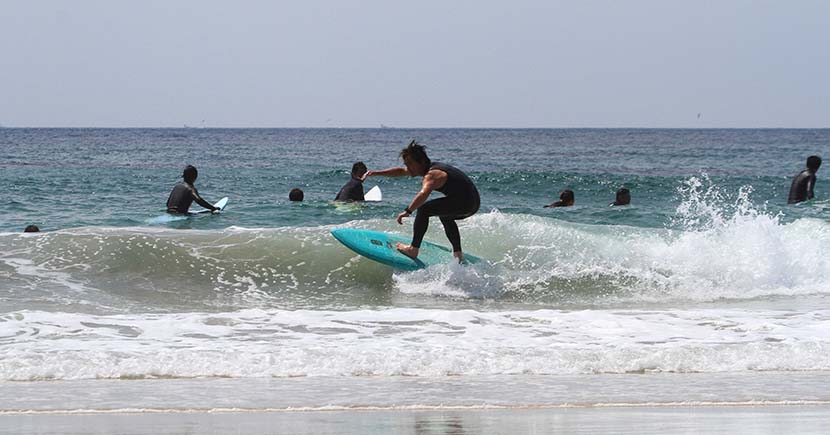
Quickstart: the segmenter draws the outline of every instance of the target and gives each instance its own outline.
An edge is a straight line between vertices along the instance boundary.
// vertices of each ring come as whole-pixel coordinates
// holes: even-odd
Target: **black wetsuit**
[[[815,173],[809,170],[804,170],[793,179],[789,193],[788,200],[788,204],[798,203],[813,198],[814,196],[813,190],[816,180]]]
[[[181,182],[175,186],[171,192],[167,202],[167,213],[186,214],[194,200],[200,205],[205,208],[212,210],[215,208],[206,201],[202,199],[194,185],[185,182]]]
[[[419,248],[428,226],[430,216],[438,216],[443,224],[446,235],[453,247],[453,252],[461,252],[460,234],[455,221],[469,217],[476,213],[480,206],[480,198],[479,193],[470,178],[460,170],[452,166],[434,161],[430,166],[430,170],[439,170],[447,173],[447,179],[444,185],[436,190],[445,194],[445,197],[429,200],[418,208],[414,224],[412,246]]]
[[[352,177],[350,181],[345,184],[341,189],[334,200],[338,201],[364,201],[364,197],[363,184],[362,180]]]

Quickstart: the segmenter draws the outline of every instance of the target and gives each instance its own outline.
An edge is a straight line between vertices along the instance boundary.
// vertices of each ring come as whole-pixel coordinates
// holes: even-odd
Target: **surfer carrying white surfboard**
[[[363,179],[372,176],[400,177],[407,176],[423,176],[422,187],[405,210],[397,216],[397,222],[403,225],[403,220],[417,210],[413,228],[413,237],[410,245],[396,243],[397,250],[411,258],[417,258],[420,246],[428,227],[430,217],[435,216],[439,217],[444,227],[446,235],[453,247],[453,254],[459,261],[463,260],[460,235],[456,221],[473,215],[478,211],[480,204],[480,195],[471,179],[462,171],[452,166],[438,162],[432,162],[427,155],[424,147],[414,140],[399,153],[406,167],[398,167],[377,171],[367,171]],[[444,197],[426,201],[434,190],[443,193]]]
[[[194,184],[198,176],[198,171],[193,165],[187,165],[183,172],[183,182],[178,183],[171,192],[167,202],[167,212],[175,214],[187,214],[192,203],[194,200],[201,206],[214,212],[218,212],[220,208],[213,205],[203,199],[199,194]]]

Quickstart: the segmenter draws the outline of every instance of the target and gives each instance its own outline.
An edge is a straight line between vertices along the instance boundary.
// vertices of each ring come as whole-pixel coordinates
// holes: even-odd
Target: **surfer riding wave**
[[[438,162],[432,162],[427,155],[424,147],[414,140],[399,153],[406,167],[396,167],[378,171],[367,171],[363,179],[372,176],[400,177],[405,176],[422,176],[423,180],[421,189],[415,196],[408,207],[397,216],[397,222],[403,225],[403,220],[417,210],[413,228],[413,237],[410,245],[396,244],[397,250],[411,258],[417,258],[422,240],[428,228],[430,217],[435,216],[441,220],[447,237],[452,245],[454,256],[460,261],[464,260],[461,244],[461,238],[456,221],[469,217],[476,213],[481,205],[479,193],[471,179],[462,171],[450,165]],[[444,197],[426,201],[434,190],[443,193]]]

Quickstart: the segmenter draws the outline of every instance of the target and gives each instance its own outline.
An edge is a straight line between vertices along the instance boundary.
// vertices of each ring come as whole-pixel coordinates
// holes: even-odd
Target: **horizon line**
[[[236,126],[197,127],[183,126],[179,127],[169,126],[44,126],[9,126],[0,124],[0,130],[23,129],[159,129],[182,130],[267,130],[288,129],[343,130],[813,130],[830,129],[830,126],[818,127],[765,127],[761,126],[745,127],[623,127],[616,126],[610,127],[490,127],[391,127],[387,126],[379,127],[343,127],[293,126],[269,127]]]

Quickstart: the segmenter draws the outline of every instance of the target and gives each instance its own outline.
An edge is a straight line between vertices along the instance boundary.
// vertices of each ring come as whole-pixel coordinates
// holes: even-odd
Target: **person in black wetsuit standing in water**
[[[367,171],[367,166],[361,161],[354,163],[351,172],[351,178],[341,189],[336,196],[335,201],[364,201],[363,180],[363,176]]]
[[[481,205],[479,193],[470,178],[460,170],[450,165],[431,161],[427,155],[424,147],[413,140],[400,154],[406,167],[397,167],[379,171],[369,171],[364,175],[364,179],[370,176],[400,177],[405,176],[423,176],[422,187],[405,210],[397,216],[397,222],[403,225],[403,218],[408,217],[417,209],[413,230],[412,245],[397,244],[397,250],[411,258],[417,258],[422,240],[427,230],[430,217],[435,216],[439,217],[444,227],[445,233],[452,245],[453,254],[459,261],[463,261],[460,234],[455,221],[469,217],[476,213]],[[443,193],[444,197],[426,201],[434,189]]]
[[[816,180],[816,173],[821,164],[821,159],[817,156],[811,156],[807,158],[806,168],[793,179],[789,193],[788,200],[788,204],[792,204],[802,202],[813,198],[814,194],[813,190]]]
[[[220,209],[202,199],[194,185],[194,183],[198,176],[198,171],[193,165],[187,165],[183,172],[183,181],[176,185],[171,192],[167,202],[167,212],[174,214],[187,214],[192,202],[195,201],[201,206],[214,212],[216,212]]]

